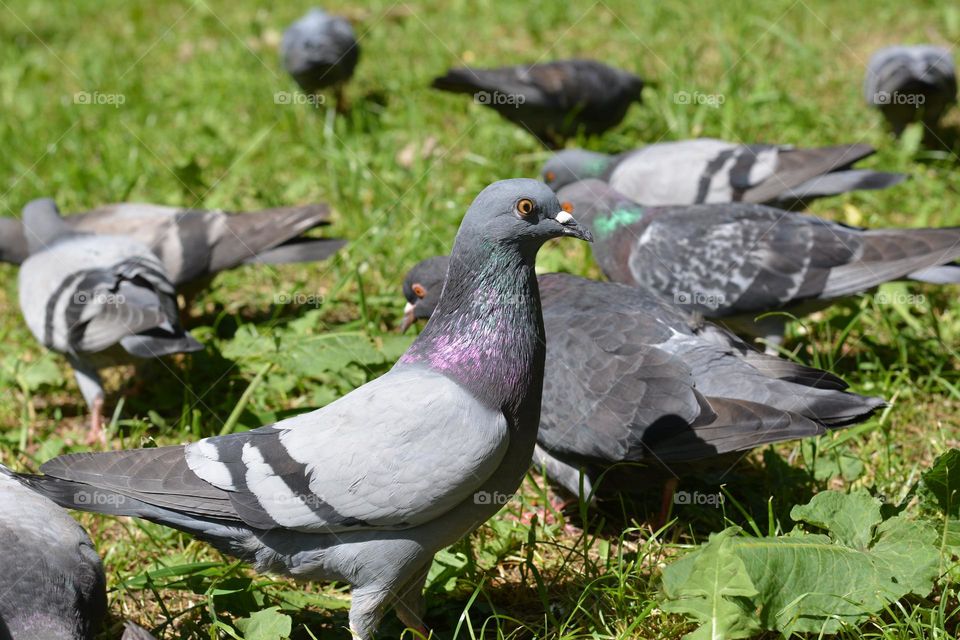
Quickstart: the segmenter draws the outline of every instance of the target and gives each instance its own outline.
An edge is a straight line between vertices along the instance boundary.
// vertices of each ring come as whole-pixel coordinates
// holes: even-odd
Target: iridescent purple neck
[[[478,398],[492,406],[517,414],[534,402],[539,411],[545,351],[544,332],[533,256],[525,257],[516,248],[487,243],[468,251],[454,247],[444,289],[436,309],[422,333],[399,361],[399,365],[425,365],[458,381]]]

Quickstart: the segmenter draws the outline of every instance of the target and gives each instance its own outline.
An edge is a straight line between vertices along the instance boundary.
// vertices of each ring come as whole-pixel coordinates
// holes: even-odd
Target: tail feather
[[[323,204],[265,209],[248,213],[230,215],[226,219],[226,229],[212,249],[210,261],[210,271],[214,272],[232,268],[253,258],[260,253],[272,249],[297,237],[311,229],[329,224],[329,208]]]
[[[819,197],[835,195],[857,190],[879,190],[894,186],[908,179],[906,174],[873,171],[869,170],[845,170],[831,172],[811,179],[779,195],[778,200],[793,200],[802,201]]]
[[[298,238],[284,243],[274,248],[259,253],[243,262],[247,264],[283,264],[313,262],[318,262],[328,259],[347,244],[347,240],[333,239]]]
[[[949,264],[923,269],[910,273],[907,277],[912,280],[934,284],[960,284],[960,264]]]

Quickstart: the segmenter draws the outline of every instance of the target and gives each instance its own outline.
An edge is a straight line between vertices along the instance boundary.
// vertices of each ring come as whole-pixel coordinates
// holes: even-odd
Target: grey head
[[[436,256],[417,263],[408,273],[403,282],[403,292],[407,302],[404,312],[403,320],[399,330],[404,333],[416,320],[429,320],[439,301],[449,264],[449,256]]]
[[[555,191],[574,182],[591,178],[601,178],[614,160],[614,156],[597,152],[580,149],[571,149],[561,151],[553,155],[544,165],[541,172],[541,177],[548,186]]]
[[[63,219],[55,202],[50,198],[40,198],[28,202],[24,207],[22,213],[23,233],[26,240],[29,256],[37,253],[65,238],[75,235],[69,226]]]
[[[882,92],[906,91],[923,88],[956,92],[955,67],[952,54],[948,49],[932,45],[896,45],[883,48],[874,53],[868,63],[864,87],[865,97],[870,104],[884,104],[884,99],[890,97],[877,94]]]
[[[0,217],[0,262],[5,262],[15,264],[21,264],[28,256],[28,249],[24,233],[23,225],[20,219],[12,217]]]
[[[449,256],[436,256],[419,262],[408,272],[403,284],[403,291],[407,302],[400,331],[404,333],[415,321],[429,319],[437,306],[446,276],[450,261]]]
[[[285,31],[281,45],[281,55],[284,66],[305,91],[311,92],[346,81],[352,74],[359,58],[359,47],[353,27],[346,18],[329,14],[318,8],[313,8]]]

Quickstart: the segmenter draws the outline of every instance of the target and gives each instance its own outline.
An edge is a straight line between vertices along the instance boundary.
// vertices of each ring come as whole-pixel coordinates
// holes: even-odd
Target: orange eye
[[[516,207],[517,212],[523,217],[529,216],[534,210],[535,206],[532,200],[524,198],[518,201]]]
[[[426,289],[419,283],[412,284],[412,290],[415,295],[419,298],[424,298],[427,293]]]
[[[574,206],[571,202],[567,201],[564,202],[560,204],[563,211],[567,212],[572,214],[574,211]]]
[[[547,171],[545,174],[545,180],[548,182],[553,182],[556,178],[556,174],[552,171]]]

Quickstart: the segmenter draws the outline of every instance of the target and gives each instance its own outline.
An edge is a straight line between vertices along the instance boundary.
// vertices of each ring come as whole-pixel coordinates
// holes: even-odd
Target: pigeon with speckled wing
[[[72,230],[60,215],[53,200],[41,199],[26,204],[23,213],[24,232],[30,255],[21,266],[18,277],[19,301],[24,320],[34,337],[45,347],[66,355],[74,370],[78,385],[91,411],[90,441],[96,441],[102,435],[102,411],[104,394],[97,369],[129,362],[134,358],[150,358],[199,350],[203,347],[180,326],[175,290],[162,264],[146,245],[124,236],[82,234]]]
[[[577,495],[584,469],[583,488],[587,496],[595,488],[601,495],[640,489],[659,477],[689,473],[705,467],[732,463],[744,452],[764,444],[816,435],[866,419],[884,401],[845,392],[846,384],[833,374],[759,353],[717,325],[708,323],[646,288],[593,281],[563,274],[547,274],[539,276],[544,322],[548,338],[543,401],[535,464],[544,466],[551,479]],[[412,269],[404,281],[407,322],[430,317],[436,305],[436,292],[442,289],[449,258],[437,257],[421,262]],[[614,473],[611,466],[635,462],[644,466],[624,466]]]
[[[453,248],[450,283],[431,322],[389,372],[323,408],[246,432],[209,438],[184,446],[62,456],[41,466],[45,476],[29,478],[30,484],[64,506],[113,514],[137,516],[188,531],[264,570],[307,579],[343,580],[353,585],[350,625],[355,637],[371,639],[386,606],[394,606],[406,625],[422,629],[422,589],[434,553],[476,528],[500,508],[482,495],[510,495],[517,489],[529,465],[539,422],[545,343],[534,264],[540,245],[555,237],[590,238],[544,184],[533,180],[507,180],[492,184],[477,196],[463,220]],[[79,490],[110,497],[79,503],[74,497]]]
[[[555,190],[579,180],[595,178],[604,180],[627,197],[649,206],[739,202],[761,203],[788,209],[802,208],[814,199],[855,190],[883,189],[897,184],[907,177],[902,174],[852,169],[853,164],[875,152],[869,145],[858,144],[813,148],[798,148],[784,145],[762,144],[744,145],[706,138],[659,143],[615,155],[610,155],[579,149],[564,150],[555,154],[544,166],[540,176]]]
[[[869,60],[864,81],[864,95],[867,103],[879,109],[895,134],[900,135],[908,124],[921,120],[930,129],[936,128],[943,113],[952,105],[956,104],[957,90],[956,72],[952,52],[945,48],[931,45],[897,46],[879,49]]]
[[[574,59],[490,69],[470,68],[455,68],[433,81],[433,87],[441,90],[472,95],[476,103],[491,107],[504,118],[524,128],[548,146],[556,148],[565,139],[582,131],[588,135],[599,134],[619,124],[632,103],[640,101],[644,81],[631,73],[591,60]]]
[[[309,237],[302,234],[329,224],[329,208],[321,204],[264,209],[242,214],[211,210],[188,209],[143,203],[117,203],[102,206],[90,211],[62,218],[69,228],[76,232],[104,235],[128,236],[148,246],[160,259],[169,277],[180,293],[189,297],[207,285],[216,273],[246,264],[276,264],[319,261],[329,258],[346,243],[342,240]],[[0,223],[0,260],[20,264],[28,255],[27,240],[20,220],[1,218]]]
[[[100,559],[88,535],[78,523],[56,504],[22,484],[7,468],[0,465],[0,571],[4,585],[0,590],[0,638],[7,640],[93,640],[106,613],[107,603],[104,573]]]
[[[782,337],[786,320],[780,313],[754,321],[765,312],[782,310],[798,316],[827,307],[837,300],[864,292],[892,280],[911,278],[924,281],[960,283],[960,267],[950,263],[960,258],[960,228],[933,228],[864,230],[807,215],[753,204],[740,203],[653,207],[639,205],[600,180],[585,180],[560,189],[558,198],[571,202],[579,218],[595,232],[594,257],[606,276],[615,282],[646,286],[693,311],[721,320],[740,334],[767,339],[769,344],[777,344]]]
[[[305,92],[312,94],[332,86],[337,94],[338,107],[343,107],[342,87],[352,76],[359,60],[360,48],[353,27],[346,18],[329,14],[315,7],[294,23],[284,32],[281,44],[281,53],[283,66]]]

